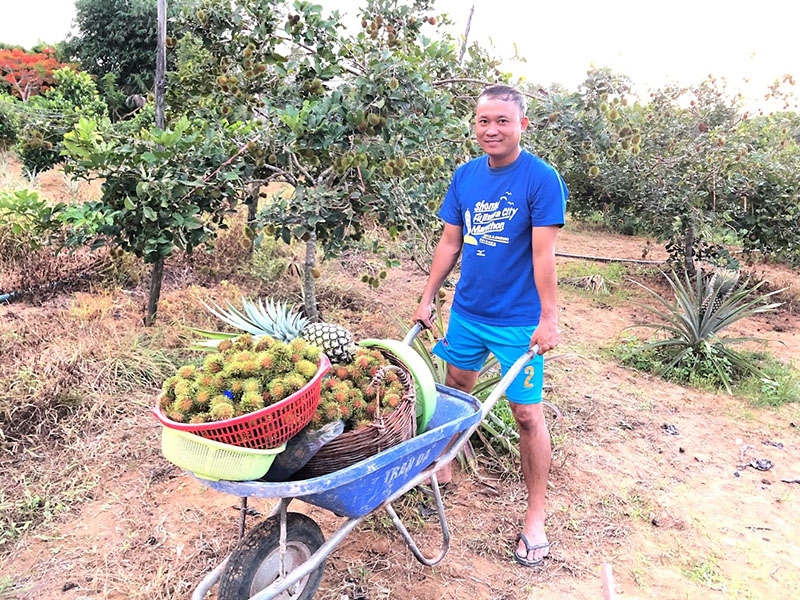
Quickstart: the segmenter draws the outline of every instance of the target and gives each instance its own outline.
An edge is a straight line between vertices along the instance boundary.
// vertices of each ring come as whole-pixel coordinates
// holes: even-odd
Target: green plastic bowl
[[[166,427],[162,427],[162,452],[166,459],[178,466],[193,473],[200,478],[211,480],[249,481],[257,479],[266,474],[276,456],[286,448],[286,443],[274,449],[254,449],[235,446],[204,438],[194,434]]]
[[[413,348],[397,340],[383,339],[366,339],[359,342],[359,346],[381,348],[389,351],[402,361],[415,379],[417,434],[424,432],[435,410],[437,394],[435,380],[424,360]]]

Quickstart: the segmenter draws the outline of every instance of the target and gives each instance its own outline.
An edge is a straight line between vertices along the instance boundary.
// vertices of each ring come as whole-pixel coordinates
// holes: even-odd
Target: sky
[[[516,75],[545,86],[555,82],[573,90],[583,79],[589,66],[607,67],[632,79],[640,91],[673,83],[695,85],[710,75],[726,78],[732,88],[742,92],[752,101],[757,101],[776,78],[788,73],[800,81],[800,3],[796,0],[673,0],[669,2],[646,0],[551,0],[544,2],[517,0],[436,0],[434,14],[448,13],[453,22],[452,33],[458,37],[464,33],[471,6],[475,7],[469,39],[495,47],[495,55],[505,59],[504,67]],[[40,41],[57,41],[64,38],[70,29],[75,7],[73,0],[0,0],[0,41],[29,47]],[[363,0],[316,0],[326,8],[338,9],[348,16],[342,21],[354,23]],[[525,64],[509,60],[515,53],[515,46],[519,55],[526,58]]]

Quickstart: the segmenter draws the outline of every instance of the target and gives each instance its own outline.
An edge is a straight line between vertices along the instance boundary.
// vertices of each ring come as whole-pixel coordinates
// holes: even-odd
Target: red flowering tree
[[[60,68],[67,66],[54,58],[54,50],[45,47],[41,52],[27,52],[21,49],[0,49],[0,74],[4,80],[10,84],[12,93],[26,103],[32,95],[46,91],[54,82],[53,71]]]

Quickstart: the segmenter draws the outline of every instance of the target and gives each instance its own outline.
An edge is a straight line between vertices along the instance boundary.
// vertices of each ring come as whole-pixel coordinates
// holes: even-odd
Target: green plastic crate
[[[207,439],[194,434],[162,426],[162,452],[166,459],[178,466],[193,473],[198,477],[214,481],[220,480],[243,481],[258,479],[267,473],[276,456],[286,448],[285,444],[273,449],[254,449],[235,446]]]

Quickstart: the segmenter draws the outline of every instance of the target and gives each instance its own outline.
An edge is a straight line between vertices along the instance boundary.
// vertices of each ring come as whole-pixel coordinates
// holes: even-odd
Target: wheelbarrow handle
[[[536,344],[519,357],[494,388],[486,400],[482,402],[482,421],[486,417],[498,400],[502,397],[506,390],[526,364],[535,356],[539,353],[539,345]]]
[[[411,346],[413,342],[416,337],[424,328],[424,327],[421,321],[417,321],[414,325],[409,331],[404,338],[402,343],[406,345]]]

